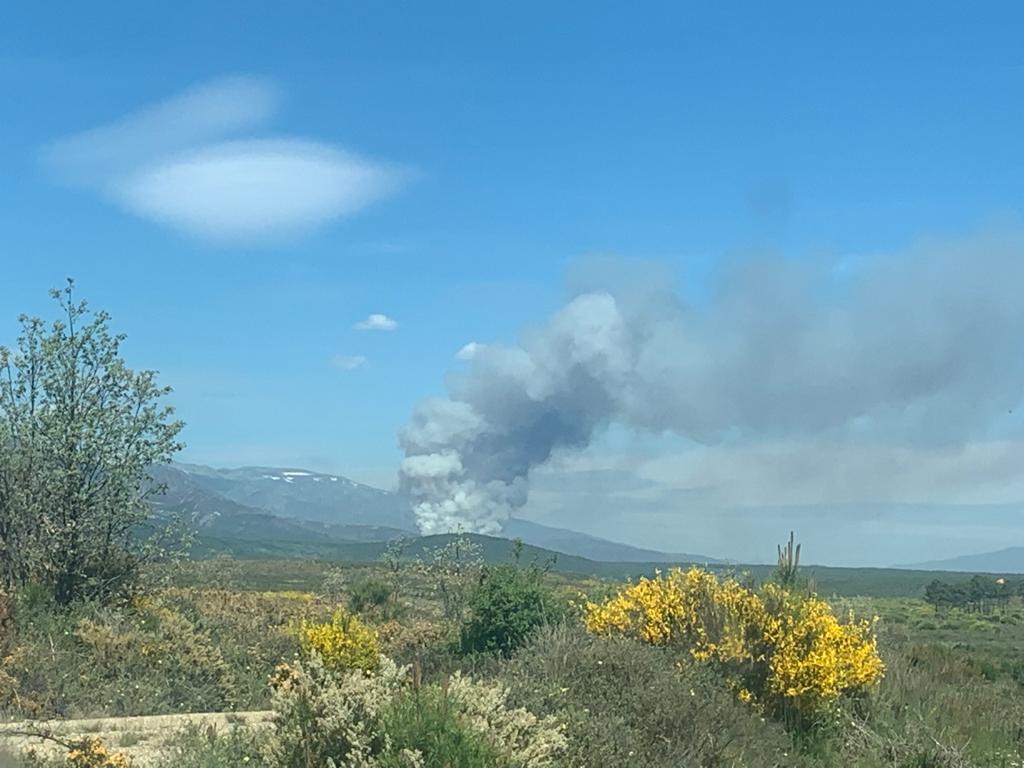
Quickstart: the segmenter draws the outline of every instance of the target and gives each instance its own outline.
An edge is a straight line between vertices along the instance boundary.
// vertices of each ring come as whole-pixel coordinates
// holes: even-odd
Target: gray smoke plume
[[[585,448],[599,431],[614,421],[642,430],[670,431],[706,444],[792,435],[830,435],[853,439],[950,444],[992,431],[1021,400],[1024,392],[1024,236],[1003,232],[950,242],[922,243],[905,252],[848,262],[751,257],[729,264],[696,306],[686,304],[663,269],[613,262],[587,263],[570,276],[569,301],[543,325],[524,333],[517,346],[477,345],[468,368],[450,375],[447,398],[422,402],[399,438],[406,455],[400,471],[402,489],[410,496],[423,533],[463,530],[493,534],[509,514],[526,502],[530,471],[559,451]]]

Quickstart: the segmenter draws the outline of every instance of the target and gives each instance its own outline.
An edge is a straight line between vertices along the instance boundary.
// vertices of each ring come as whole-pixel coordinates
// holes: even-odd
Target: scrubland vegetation
[[[163,766],[297,766],[344,765],[387,766],[662,766],[701,765],[1015,766],[1024,747],[1024,613],[1018,597],[990,616],[953,608],[937,611],[920,597],[817,599],[801,584],[750,583],[741,572],[727,578],[696,570],[673,572],[625,585],[553,575],[536,564],[481,565],[464,544],[455,563],[453,548],[430,561],[372,565],[206,561],[153,567],[138,594],[115,603],[84,601],[60,608],[47,590],[27,588],[5,595],[0,667],[0,709],[7,720],[266,709],[277,713],[272,727],[186,728],[160,758]],[[118,766],[118,744],[83,743],[36,762],[72,766]],[[320,589],[295,589],[287,581],[319,571]],[[276,575],[280,589],[265,588]]]
[[[401,541],[391,544],[376,564],[280,563],[183,559],[167,542],[173,521],[154,521],[145,502],[157,489],[147,479],[147,467],[174,454],[179,427],[151,373],[126,369],[103,314],[91,318],[69,288],[55,294],[65,318],[51,326],[26,318],[18,352],[0,354],[6,377],[0,393],[0,711],[6,733],[33,736],[48,750],[0,753],[0,764],[78,768],[128,768],[131,743],[110,743],[90,733],[64,738],[39,721],[84,717],[268,711],[268,718],[215,728],[187,725],[157,753],[138,760],[163,768],[248,765],[269,768],[584,768],[711,766],[890,766],[903,768],[1018,767],[1024,754],[1024,612],[1019,591],[989,576],[963,585],[934,585],[900,596],[877,597],[878,573],[864,573],[861,587],[845,582],[842,597],[823,598],[803,576],[791,541],[771,574],[673,569],[627,583],[557,574],[512,546],[506,563],[484,563],[477,541],[463,535],[411,556]]]

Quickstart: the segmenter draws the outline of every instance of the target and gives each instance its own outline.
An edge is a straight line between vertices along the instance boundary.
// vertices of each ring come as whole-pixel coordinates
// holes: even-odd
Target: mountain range
[[[387,541],[403,537],[418,536],[414,516],[406,500],[399,494],[367,486],[336,474],[319,473],[297,468],[252,467],[224,469],[192,464],[176,463],[152,467],[150,474],[165,492],[150,499],[157,512],[167,515],[188,515],[197,525],[200,551],[225,550],[288,554],[284,550],[316,554],[318,547]],[[715,564],[723,561],[701,555],[685,553],[668,553],[640,548],[573,531],[513,518],[505,522],[501,537],[520,540],[534,547],[592,561],[624,563],[687,562]]]
[[[188,515],[198,527],[197,553],[231,552],[239,556],[266,557],[315,557],[325,559],[376,559],[384,549],[384,543],[401,538],[419,538],[410,504],[400,494],[368,486],[336,474],[320,473],[298,468],[251,467],[224,469],[192,464],[177,463],[152,467],[150,474],[166,491],[150,500],[157,512],[168,516]],[[544,557],[557,553],[563,556],[563,566],[575,565],[595,572],[595,564],[638,565],[689,563],[724,565],[727,561],[692,553],[664,552],[631,546],[575,531],[544,525],[513,517],[504,523],[501,537],[520,540],[533,549],[531,556]],[[1024,573],[1024,546],[896,567],[919,571]],[[497,547],[493,538],[480,537],[487,547]]]
[[[917,570],[937,570],[970,573],[1024,574],[1024,547],[1011,547],[996,551],[984,553],[965,555],[952,558],[909,565],[900,567]]]

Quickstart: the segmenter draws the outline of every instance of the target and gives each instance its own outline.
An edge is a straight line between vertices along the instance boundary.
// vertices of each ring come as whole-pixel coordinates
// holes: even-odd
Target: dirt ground
[[[169,738],[188,724],[194,724],[205,728],[226,729],[235,723],[257,728],[269,725],[272,714],[269,710],[231,713],[195,713],[134,717],[0,723],[0,768],[6,768],[4,751],[11,755],[19,755],[26,749],[35,749],[40,755],[59,756],[67,752],[60,745],[47,739],[29,736],[24,733],[47,733],[62,741],[69,742],[89,736],[99,737],[111,749],[128,754],[137,768],[146,768],[163,752]]]

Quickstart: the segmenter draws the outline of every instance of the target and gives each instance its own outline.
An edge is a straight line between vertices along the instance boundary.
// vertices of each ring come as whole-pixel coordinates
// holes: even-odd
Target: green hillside
[[[219,554],[227,554],[239,560],[323,561],[336,563],[367,564],[379,562],[387,547],[387,542],[300,542],[257,540],[201,536],[193,549],[193,558],[206,558]],[[804,571],[821,594],[843,596],[898,597],[920,596],[929,582],[937,578],[952,582],[968,579],[969,575],[939,571],[920,571],[895,569],[807,566]],[[529,545],[523,545],[520,558],[525,562],[551,563],[553,570],[560,573],[620,580],[652,575],[655,571],[689,563],[672,562],[600,562]],[[507,539],[478,535],[468,535],[480,547],[487,563],[510,562],[513,547]],[[414,538],[404,552],[406,558],[413,560],[453,540],[451,534]],[[714,570],[747,573],[756,580],[764,579],[772,572],[772,565],[722,565],[713,563],[708,566]]]

